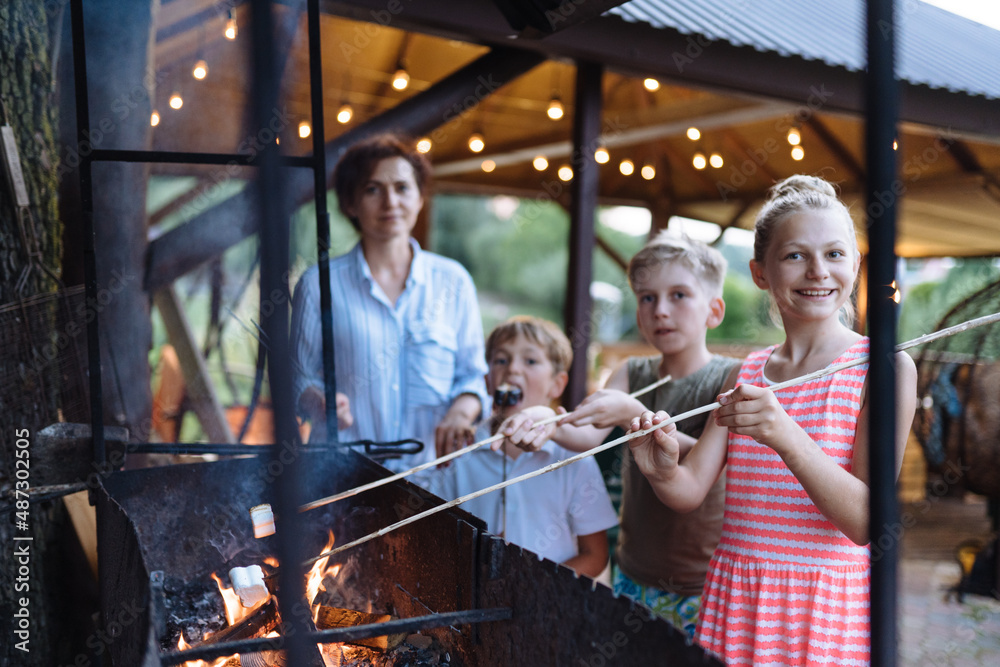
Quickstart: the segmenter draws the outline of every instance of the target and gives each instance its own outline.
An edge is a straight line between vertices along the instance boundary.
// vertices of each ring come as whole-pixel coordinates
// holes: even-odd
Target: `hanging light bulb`
[[[562,118],[564,114],[564,108],[558,95],[554,95],[550,101],[547,110],[548,117],[553,120],[558,120]]]
[[[339,123],[344,124],[349,123],[353,116],[353,110],[351,105],[345,102],[339,109],[336,118]]]
[[[192,76],[198,80],[202,80],[206,78],[208,74],[208,67],[206,61],[202,59],[199,59],[194,66],[192,70]]]
[[[401,63],[400,64],[393,76],[392,82],[392,86],[395,90],[402,91],[408,87],[410,81],[410,77],[408,73]]]
[[[789,130],[786,137],[789,144],[795,146],[800,144],[801,140],[801,134],[799,128],[796,126],[792,126]]]
[[[625,159],[620,162],[619,169],[622,174],[626,176],[631,175],[634,171],[634,164],[631,160]]]
[[[485,159],[481,164],[482,171],[486,173],[490,173],[494,171],[496,167],[496,163],[490,159]]]
[[[610,158],[608,150],[604,147],[599,147],[595,152],[595,161],[600,164],[606,164]]]
[[[532,164],[534,168],[538,171],[544,171],[548,166],[548,161],[544,156],[540,155],[535,157]]]
[[[660,85],[659,81],[654,78],[648,77],[645,78],[643,83],[645,88],[649,91],[653,92],[659,89]]]
[[[894,291],[890,298],[897,304],[901,301],[901,294],[898,288],[895,280],[893,280],[890,286]]]
[[[416,146],[416,150],[421,153],[427,153],[431,150],[432,146],[432,142],[430,138],[426,137],[422,137],[417,141]]]
[[[170,97],[168,101],[170,108],[177,110],[183,107],[183,99],[179,92],[174,92]]]
[[[701,138],[701,133],[699,129],[695,127],[689,127],[686,132],[686,136],[692,141],[696,141]]]
[[[898,150],[898,140],[895,140],[894,138],[893,145],[893,150],[896,151]]]
[[[468,146],[471,151],[475,153],[481,152],[485,146],[484,138],[480,132],[475,132],[468,138]]]
[[[797,161],[801,161],[804,157],[804,148],[800,145],[795,145],[791,150],[791,157]]]
[[[557,174],[559,179],[565,182],[572,180],[573,176],[573,172],[572,168],[568,165],[563,165],[558,168]]]
[[[646,162],[643,166],[640,171],[642,178],[646,180],[651,180],[655,178],[656,172],[654,165],[650,162]]]
[[[238,32],[237,24],[235,16],[235,9],[230,9],[227,21],[226,22],[224,32],[224,36],[229,40],[235,40]]]
[[[709,159],[709,163],[712,167],[717,169],[723,167],[724,161],[720,153],[715,152],[710,155]]]
[[[150,124],[153,128],[158,125],[160,121],[160,116],[157,110],[154,109],[151,114],[150,120]]]
[[[692,163],[695,169],[699,170],[703,170],[707,165],[707,159],[704,153],[698,151],[693,155]]]
[[[298,133],[300,137],[304,139],[309,137],[311,133],[311,128],[310,124],[306,121],[301,121],[298,126]]]

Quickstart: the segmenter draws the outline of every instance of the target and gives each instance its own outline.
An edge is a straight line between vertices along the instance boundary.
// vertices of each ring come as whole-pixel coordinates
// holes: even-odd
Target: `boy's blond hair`
[[[644,279],[654,270],[669,262],[679,262],[691,271],[699,281],[704,289],[706,295],[710,298],[722,297],[724,281],[728,265],[727,261],[718,250],[685,235],[663,230],[647,242],[645,246],[633,256],[629,264],[628,273],[630,285],[634,292],[636,282]]]
[[[542,348],[552,365],[555,373],[568,370],[573,358],[572,346],[563,332],[554,323],[540,318],[528,316],[515,316],[496,326],[489,335],[486,342],[486,362],[491,362],[499,346],[519,336],[523,337]]]

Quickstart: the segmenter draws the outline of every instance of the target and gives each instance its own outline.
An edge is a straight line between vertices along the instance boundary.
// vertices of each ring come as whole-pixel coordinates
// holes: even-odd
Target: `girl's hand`
[[[336,411],[339,429],[345,429],[350,427],[353,423],[353,416],[350,409],[350,402],[347,395],[339,392],[336,393]]]
[[[719,396],[718,400],[722,406],[715,411],[715,421],[717,425],[728,428],[731,433],[747,436],[774,449],[775,445],[787,440],[791,431],[796,429],[797,425],[785,411],[770,389],[743,384]]]
[[[678,469],[680,456],[680,450],[676,435],[676,425],[670,424],[648,434],[629,441],[630,449],[641,472],[651,480],[669,480]],[[646,411],[632,420],[629,429],[629,435],[662,423],[670,418],[666,412],[660,411],[654,413]]]
[[[586,397],[570,415],[559,421],[559,425],[592,426],[599,429],[610,428],[619,425],[627,429],[633,416],[641,413],[645,408],[638,400],[621,391],[613,389],[602,389]]]
[[[546,425],[536,426],[536,422],[549,418],[557,414],[564,414],[565,410],[561,406],[558,413],[545,406],[531,406],[505,420],[496,432],[507,437],[491,444],[491,448],[497,452],[506,441],[528,452],[539,451],[552,436],[557,427],[555,422]]]

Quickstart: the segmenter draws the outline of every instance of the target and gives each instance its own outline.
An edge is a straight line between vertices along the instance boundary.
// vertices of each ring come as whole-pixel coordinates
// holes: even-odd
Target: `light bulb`
[[[305,121],[301,121],[298,126],[298,133],[301,139],[307,138],[311,133],[311,127],[309,123]]]
[[[706,157],[703,153],[699,151],[694,154],[692,161],[693,166],[698,170],[703,170],[707,165],[707,161]]]
[[[192,75],[195,79],[202,80],[206,78],[208,74],[208,67],[206,61],[200,58],[194,66],[192,70]]]
[[[797,161],[801,161],[804,157],[804,150],[801,145],[797,145],[792,148],[791,153],[792,158]]]
[[[548,167],[548,163],[547,159],[543,156],[540,155],[535,157],[532,164],[537,171],[544,171]]]
[[[150,125],[154,127],[158,125],[160,121],[160,116],[157,110],[154,109],[151,114],[150,121]]]
[[[224,35],[228,40],[235,40],[238,33],[237,23],[232,11],[231,10],[230,17],[225,24]]]
[[[620,162],[619,169],[622,174],[626,176],[631,175],[634,171],[634,165],[631,160],[625,159]]]
[[[486,159],[481,163],[481,167],[484,172],[489,173],[495,170],[496,164],[492,159]]]
[[[659,89],[660,85],[659,81],[657,79],[649,77],[650,78],[645,78],[643,83],[645,88],[649,91],[655,91]]]
[[[652,180],[655,176],[656,173],[655,168],[652,164],[645,164],[641,169],[640,173],[643,179],[648,180]]]
[[[174,92],[170,97],[168,103],[171,108],[176,110],[182,108],[183,104],[183,100],[179,92]]]
[[[896,151],[898,150],[898,140],[894,140],[893,143],[893,150]]]
[[[688,138],[693,141],[697,141],[701,136],[700,130],[695,127],[689,127],[686,132]]]
[[[572,168],[568,165],[563,165],[558,168],[557,174],[559,179],[565,182],[572,180],[573,176],[573,172]]]
[[[422,137],[417,141],[416,146],[416,150],[421,153],[428,153],[432,147],[432,143],[430,139],[426,137]]]
[[[790,128],[787,134],[787,140],[789,144],[794,146],[800,144],[801,140],[801,136],[800,132],[798,128],[793,126],[794,127]]]
[[[595,152],[595,160],[597,163],[604,164],[608,162],[610,158],[609,154],[606,148],[600,146]]]
[[[479,132],[475,132],[469,137],[468,146],[471,151],[475,153],[481,152],[485,146],[484,138]]]
[[[392,87],[399,91],[405,90],[407,88],[410,81],[410,77],[407,71],[403,68],[398,68],[394,75],[392,82]]]
[[[548,117],[553,120],[558,120],[562,118],[564,114],[564,108],[558,96],[554,96],[548,105],[547,112]]]
[[[722,167],[724,163],[722,156],[718,153],[712,153],[709,158],[709,163],[712,167],[717,169]]]
[[[353,110],[350,104],[344,103],[338,111],[336,118],[339,123],[343,124],[347,124],[352,119],[353,115]]]

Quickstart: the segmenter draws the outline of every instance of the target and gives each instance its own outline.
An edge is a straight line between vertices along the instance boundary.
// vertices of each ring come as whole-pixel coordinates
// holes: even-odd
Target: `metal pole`
[[[892,0],[867,0],[867,52],[868,68],[865,84],[867,119],[866,125],[867,185],[867,222],[869,246],[868,301],[868,319],[871,342],[869,377],[869,414],[894,416],[896,412],[896,387],[893,361],[896,332],[896,305],[892,298],[895,269],[896,200],[902,191],[896,178],[896,160],[893,148],[898,112],[898,89],[894,74],[894,20]],[[869,419],[870,489],[870,537],[873,548],[871,588],[871,664],[881,667],[893,667],[896,661],[896,589],[898,542],[889,529],[899,521],[895,484],[895,462],[896,420],[890,417]]]
[[[304,639],[309,630],[309,612],[300,603],[304,596],[303,572],[296,564],[302,562],[305,541],[297,508],[301,462],[291,389],[292,385],[288,352],[288,269],[289,263],[288,200],[276,142],[271,140],[260,150],[260,167],[254,187],[261,252],[261,294],[267,295],[273,307],[269,314],[262,311],[263,328],[270,343],[268,377],[274,412],[275,447],[267,471],[274,471],[274,502],[276,513],[281,519],[282,536],[277,545],[278,558],[284,565],[279,576],[279,607],[284,627],[283,635],[287,638],[286,660],[289,665],[310,665],[313,654]],[[261,136],[273,120],[274,110],[278,109],[279,79],[275,64],[274,21],[271,0],[251,0],[252,105],[251,109],[252,127],[261,130],[254,136]]]
[[[336,444],[339,440],[337,428],[336,406],[335,345],[333,336],[331,287],[329,270],[330,220],[327,203],[327,196],[324,105],[322,74],[323,68],[321,46],[319,0],[308,0],[308,25],[311,103],[313,127],[312,131],[313,143],[314,198],[316,210],[316,220],[322,337],[324,380],[326,403],[326,424],[327,442]]]
[[[573,350],[573,361],[569,371],[569,380],[563,403],[569,410],[579,404],[587,394],[587,352],[590,340],[591,324],[591,306],[590,287],[592,279],[592,255],[595,242],[595,218],[599,188],[599,174],[594,155],[599,140],[601,119],[603,66],[595,63],[577,62],[573,133],[573,149],[570,217],[569,262],[565,311],[565,325]]]

